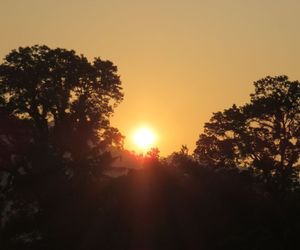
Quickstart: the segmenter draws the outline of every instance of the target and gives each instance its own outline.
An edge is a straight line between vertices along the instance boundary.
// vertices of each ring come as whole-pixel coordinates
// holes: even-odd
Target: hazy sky
[[[146,124],[157,132],[159,138],[158,146],[163,156],[179,149],[182,144],[187,144],[192,151],[205,121],[208,121],[213,112],[223,110],[234,103],[241,104],[249,100],[249,95],[253,88],[252,82],[268,75],[286,74],[293,80],[300,80],[300,0],[135,0],[16,0],[0,0],[0,57],[2,58],[14,48],[37,44],[45,44],[51,47],[60,47],[74,50],[87,56],[91,59],[96,56],[113,61],[118,66],[126,98],[117,109],[112,120],[112,125],[118,128],[127,138],[125,146],[132,150],[131,133],[142,124]]]

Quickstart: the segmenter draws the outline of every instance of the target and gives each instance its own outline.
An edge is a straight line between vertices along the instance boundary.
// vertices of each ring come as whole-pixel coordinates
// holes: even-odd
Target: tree
[[[63,152],[68,151],[75,157],[79,158],[87,155],[87,151],[92,147],[100,146],[105,148],[103,141],[117,143],[115,139],[122,139],[116,130],[110,128],[109,120],[114,108],[123,98],[120,78],[117,74],[117,67],[111,62],[97,58],[91,63],[82,55],[77,55],[75,51],[58,48],[52,49],[46,46],[35,45],[31,47],[22,47],[9,53],[0,66],[0,105],[6,109],[10,114],[22,119],[32,121],[35,129],[35,142],[42,148],[55,148],[55,150]],[[108,134],[117,136],[108,140]]]
[[[81,206],[92,205],[94,201],[86,201],[94,187],[91,183],[100,172],[114,160],[108,151],[109,147],[122,147],[123,137],[117,129],[110,126],[109,119],[113,113],[114,107],[122,101],[123,97],[120,78],[117,73],[117,68],[112,62],[95,58],[92,63],[82,55],[77,55],[75,51],[58,48],[52,49],[46,46],[35,45],[31,47],[21,47],[8,53],[0,67],[0,150],[0,215],[10,206],[10,216],[6,216],[7,224],[3,227],[5,221],[1,219],[0,238],[14,249],[18,249],[15,244],[21,244],[19,250],[29,244],[28,248],[34,248],[23,239],[24,235],[31,240],[33,245],[38,244],[41,238],[45,241],[56,237],[58,230],[48,230],[43,225],[48,223],[49,217],[53,210],[61,212],[60,206],[70,207],[66,211],[77,210],[81,212],[79,216],[72,217],[72,213],[65,215],[65,220],[75,221],[76,217],[85,218],[89,216],[89,212],[84,211]],[[77,197],[86,198],[85,202],[74,201],[69,197],[71,193],[76,193]]]
[[[169,156],[167,160],[169,163],[171,165],[178,169],[182,169],[181,170],[195,166],[196,161],[195,163],[193,156],[189,154],[189,150],[187,146],[186,145],[182,145],[179,152],[174,152]]]
[[[214,113],[209,122],[204,125],[204,133],[200,135],[195,152],[195,154],[199,161],[203,163],[218,166],[227,166],[252,167],[257,174],[265,181],[271,180],[276,182],[283,189],[290,187],[292,183],[297,180],[297,169],[299,168],[300,136],[300,83],[297,81],[290,81],[287,76],[283,76],[271,77],[269,76],[258,81],[254,82],[255,91],[251,96],[251,102],[239,107],[235,105],[221,112]]]

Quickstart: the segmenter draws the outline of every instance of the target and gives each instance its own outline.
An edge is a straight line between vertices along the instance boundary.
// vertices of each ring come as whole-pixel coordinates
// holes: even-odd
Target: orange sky
[[[143,123],[152,128],[159,135],[158,146],[163,156],[180,149],[181,144],[187,144],[192,151],[205,122],[209,119],[212,112],[222,110],[234,103],[241,104],[249,100],[249,93],[253,91],[252,82],[267,75],[287,74],[293,79],[300,79],[299,63],[300,59],[300,1],[296,0],[181,0],[111,0],[107,1],[97,0],[0,0],[0,57],[2,58],[13,48],[36,44],[46,44],[51,47],[61,47],[74,50],[91,58],[98,56],[112,61],[118,66],[125,94],[124,102],[118,107],[112,120],[112,124],[128,137],[124,146],[134,150],[131,140],[131,133]]]

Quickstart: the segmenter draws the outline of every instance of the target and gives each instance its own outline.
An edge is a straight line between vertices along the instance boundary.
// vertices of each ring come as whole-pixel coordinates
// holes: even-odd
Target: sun
[[[133,140],[136,146],[141,150],[147,150],[151,148],[154,144],[156,140],[156,136],[154,132],[150,129],[145,127],[143,127],[136,130],[133,135]]]

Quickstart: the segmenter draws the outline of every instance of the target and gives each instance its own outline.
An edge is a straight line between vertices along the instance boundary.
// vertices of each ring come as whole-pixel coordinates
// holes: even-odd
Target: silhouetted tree
[[[264,181],[275,181],[282,190],[292,187],[293,181],[297,181],[297,168],[299,168],[300,136],[300,83],[297,81],[290,81],[287,76],[268,77],[269,76],[254,83],[255,91],[251,96],[251,102],[239,107],[235,105],[221,112],[214,113],[209,122],[205,124],[204,133],[200,135],[195,152],[195,154],[201,163],[218,166],[225,166],[229,167],[240,166],[253,167],[254,169]]]
[[[152,148],[147,152],[145,157],[147,158],[147,157],[149,158],[158,160],[159,158],[159,154],[160,152],[158,148]]]
[[[180,151],[172,153],[167,159],[168,164],[169,164],[174,167],[175,167],[179,170],[181,170],[181,171],[194,166],[196,165],[196,162],[193,156],[189,154],[189,150],[187,146],[186,145],[182,145]]]
[[[14,50],[6,56],[0,67],[0,105],[16,117],[33,121],[36,133],[35,139],[42,147],[51,145],[63,151],[70,151],[73,157],[80,158],[88,149],[87,145],[96,146],[103,140],[107,140],[107,134],[102,138],[109,127],[109,118],[113,111],[113,107],[122,100],[121,83],[117,71],[117,67],[111,62],[97,58],[91,63],[82,55],[77,55],[73,50],[59,49],[51,49],[46,46],[35,45],[31,47],[21,47],[17,50]]]
[[[6,216],[0,219],[1,225],[7,220],[4,232],[0,232],[0,240],[14,249],[22,249],[26,246],[33,248],[42,238],[51,250],[51,237],[58,239],[61,233],[57,225],[60,216],[65,216],[65,222],[86,225],[89,211],[79,202],[71,197],[74,192],[83,202],[92,206],[87,193],[91,193],[93,180],[97,179],[102,169],[107,167],[113,160],[109,152],[105,152],[110,146],[117,147],[122,147],[123,137],[117,129],[110,126],[109,120],[114,108],[123,98],[120,78],[117,74],[117,67],[111,62],[97,58],[91,63],[82,55],[77,55],[73,50],[59,49],[51,49],[46,46],[35,45],[31,47],[20,48],[8,54],[0,66],[0,148],[0,208],[0,218],[7,209],[14,217]],[[49,227],[49,214],[52,214],[53,226]],[[68,211],[68,215],[58,208],[62,206]],[[75,219],[80,212],[82,219]],[[54,248],[57,248],[58,241],[54,242]],[[76,212],[70,213],[71,207]]]

